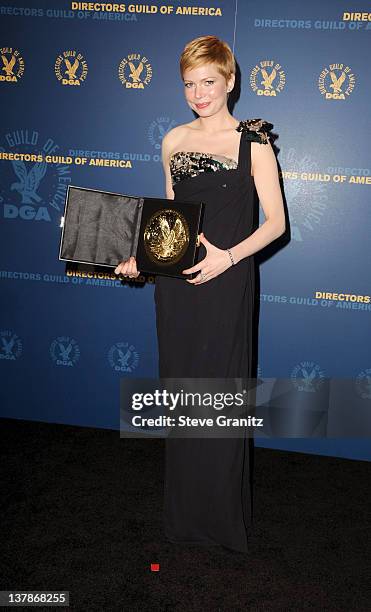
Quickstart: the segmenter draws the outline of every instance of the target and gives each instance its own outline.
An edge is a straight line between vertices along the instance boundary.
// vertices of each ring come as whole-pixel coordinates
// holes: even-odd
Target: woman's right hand
[[[136,278],[141,274],[137,269],[136,260],[134,256],[132,256],[127,260],[123,260],[125,261],[120,262],[114,270],[115,274],[121,274],[128,277],[132,278]]]

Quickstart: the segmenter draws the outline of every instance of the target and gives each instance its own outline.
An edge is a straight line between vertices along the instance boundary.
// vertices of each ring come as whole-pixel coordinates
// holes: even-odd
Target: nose
[[[195,98],[198,99],[203,97],[204,95],[203,89],[202,85],[196,85],[195,90]]]

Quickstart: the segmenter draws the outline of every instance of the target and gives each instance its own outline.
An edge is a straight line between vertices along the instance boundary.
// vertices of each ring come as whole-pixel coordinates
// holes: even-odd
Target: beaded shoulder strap
[[[262,119],[259,118],[255,119],[249,119],[240,121],[239,125],[237,126],[236,130],[243,133],[248,140],[261,143],[262,144],[268,144],[271,136],[269,133],[273,126],[272,124]]]

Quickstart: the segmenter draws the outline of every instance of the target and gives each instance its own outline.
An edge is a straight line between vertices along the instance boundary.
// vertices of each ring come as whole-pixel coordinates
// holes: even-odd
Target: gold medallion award
[[[185,218],[180,212],[173,209],[161,209],[151,216],[146,225],[144,231],[144,244],[148,257],[153,261],[157,263],[162,263],[175,264],[181,259],[188,247],[190,235],[188,224]]]

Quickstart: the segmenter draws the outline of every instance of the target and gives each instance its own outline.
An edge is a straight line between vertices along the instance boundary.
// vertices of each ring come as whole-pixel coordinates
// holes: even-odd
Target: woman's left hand
[[[205,237],[202,232],[199,237],[201,243],[206,247],[206,257],[194,266],[181,272],[184,274],[189,274],[199,272],[199,273],[194,279],[186,279],[188,283],[196,285],[202,284],[214,278],[222,273],[232,265],[231,260],[227,251],[219,248],[210,243]]]

